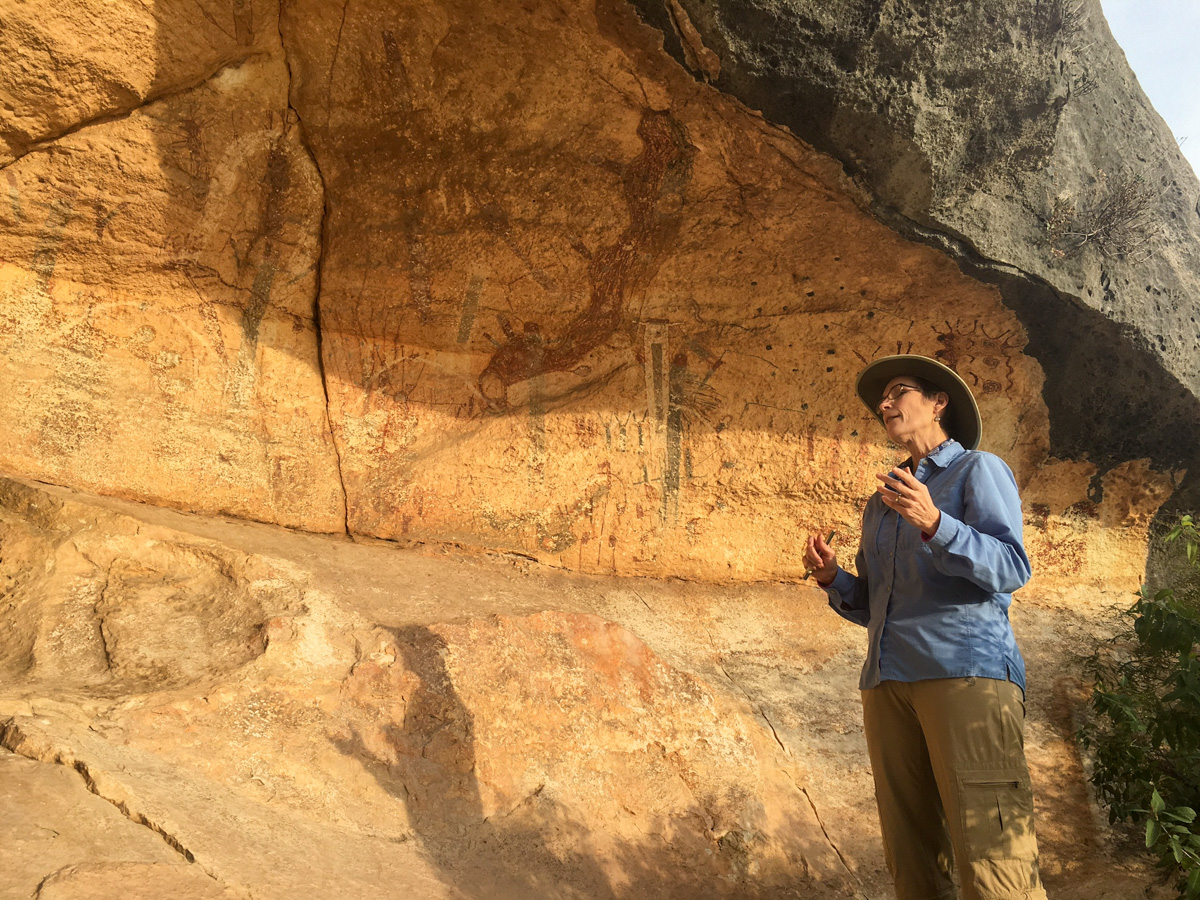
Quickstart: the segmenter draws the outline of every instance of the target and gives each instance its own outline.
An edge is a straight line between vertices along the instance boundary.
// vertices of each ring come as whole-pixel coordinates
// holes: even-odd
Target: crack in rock
[[[338,478],[342,493],[345,533],[351,536],[349,500],[343,470],[341,446],[333,432],[328,380],[323,349],[323,335],[320,303],[323,268],[328,242],[328,224],[330,216],[329,193],[325,177],[316,154],[309,142],[303,120],[292,101],[292,86],[295,76],[282,25],[283,9],[281,0],[276,19],[281,51],[288,74],[287,105],[290,116],[295,122],[300,145],[310,158],[320,186],[322,201],[317,254],[313,264],[314,274],[313,323],[317,346],[317,359],[325,400],[326,420],[334,453]]]
[[[35,762],[59,765],[72,769],[80,775],[87,790],[113,806],[125,817],[136,824],[147,828],[156,834],[173,850],[190,864],[196,863],[196,857],[177,837],[141,812],[131,808],[127,801],[105,795],[86,762],[66,752],[48,747],[36,747],[13,721],[9,721],[0,726],[0,746],[15,754]],[[202,865],[202,870],[211,877],[216,877]]]
[[[781,739],[773,724],[762,707],[746,689],[743,685],[731,676],[724,666],[720,651],[717,648],[709,629],[705,625],[705,630],[717,665],[730,683],[739,690],[751,705],[754,710],[761,716],[768,726],[775,740],[787,758],[791,759],[791,753]]]
[[[132,107],[110,110],[71,126],[59,132],[34,141],[21,153],[7,162],[0,164],[0,172],[33,154],[50,150],[60,141],[90,128],[124,120],[137,112],[163,100],[186,93],[199,87],[218,77],[228,69],[236,69],[254,58],[265,58],[267,54],[256,51],[231,60],[222,61],[217,67],[200,78],[190,82],[148,94]]]
[[[866,900],[870,900],[869,896],[864,892],[861,880],[830,835],[821,817],[818,809],[807,789],[796,782],[791,773],[784,768],[784,772],[807,801],[824,836],[846,870],[859,886],[859,896]]]
[[[780,768],[808,803],[823,835],[845,869],[859,886],[859,896],[865,900],[871,900],[863,889],[862,882],[828,831],[816,805],[806,788],[799,784],[788,769],[781,766]],[[787,758],[791,759],[792,755],[780,737],[765,711],[744,686],[730,675],[723,663],[720,652],[717,648],[706,626],[710,644],[717,665],[731,684],[739,690],[767,724],[773,736]]]
[[[827,830],[816,805],[806,788],[800,785],[785,767],[780,768],[801,794],[805,797],[826,840],[846,870],[859,885],[861,896],[866,900],[870,899],[862,890],[862,883]],[[785,745],[765,711],[745,688],[727,672],[718,654],[716,660],[718,666],[727,679],[743,694],[767,724],[772,734],[788,759],[792,758],[791,753]]]

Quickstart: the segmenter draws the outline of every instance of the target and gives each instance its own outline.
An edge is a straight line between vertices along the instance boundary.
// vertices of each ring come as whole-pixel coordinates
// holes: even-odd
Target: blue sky
[[[1196,173],[1200,174],[1200,53],[1197,46],[1200,41],[1200,0],[1102,0],[1103,12],[1117,41],[1120,45],[1149,100],[1181,143],[1180,148]]]

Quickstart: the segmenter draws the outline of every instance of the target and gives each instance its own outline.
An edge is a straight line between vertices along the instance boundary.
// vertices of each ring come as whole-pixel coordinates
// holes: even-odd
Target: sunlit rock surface
[[[832,615],[821,591],[806,585],[714,585],[557,572],[511,554],[478,555],[300,534],[270,526],[209,519],[0,481],[0,536],[6,592],[0,611],[0,755],[5,898],[123,896],[339,898],[377,894],[425,898],[628,897],[828,897],[888,895],[856,692],[864,633]],[[1134,855],[1125,862],[1088,796],[1073,736],[1080,684],[1072,656],[1103,628],[1111,603],[1100,596],[1065,606],[1033,595],[1013,615],[1030,669],[1028,751],[1038,792],[1043,870],[1057,897],[1135,896],[1151,882]]]
[[[874,356],[909,351],[940,357],[972,384],[985,418],[984,447],[1007,459],[1021,485],[1034,578],[1012,610],[1030,667],[1029,732],[1047,880],[1057,897],[1141,897],[1153,878],[1102,823],[1073,740],[1083,695],[1075,658],[1140,583],[1153,519],[1195,492],[1195,182],[1136,85],[1094,5],[985,3],[968,9],[750,4],[605,0],[563,4],[166,0],[141,4],[0,2],[0,471],[0,592],[0,722],[5,810],[0,897],[534,897],[887,896],[855,689],[863,633],[836,618],[803,576],[799,547],[808,531],[836,529],[838,550],[852,557],[874,473],[900,458],[853,394],[854,374]],[[1152,255],[1070,240],[1078,219],[1123,177],[1153,186]]]
[[[75,484],[118,496],[273,521],[318,532],[344,529],[344,506],[327,419],[313,316],[324,192],[287,107],[287,73],[271,11],[238,2],[233,19],[223,23],[202,7],[184,15],[176,5],[132,22],[126,4],[62,4],[54,16],[41,16],[34,4],[8,3],[3,43],[20,43],[0,80],[6,110],[39,111],[32,117],[0,112],[0,130],[22,154],[5,165],[0,210],[0,370],[8,387],[0,401],[6,431],[0,464],[54,482]],[[98,40],[100,27],[126,35],[131,61]],[[254,20],[267,39],[243,29]]]

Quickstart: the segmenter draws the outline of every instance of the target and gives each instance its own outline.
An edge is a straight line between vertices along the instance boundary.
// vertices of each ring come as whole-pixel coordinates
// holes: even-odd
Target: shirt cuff
[[[856,585],[856,580],[854,576],[839,566],[837,573],[832,581],[827,584],[821,584],[818,580],[818,584],[822,589],[829,590],[833,590],[840,595],[845,595],[852,594]]]
[[[941,514],[939,510],[939,520],[934,532],[930,533],[923,530],[919,533],[923,542],[928,543],[940,527],[941,523]]]
[[[927,537],[922,531],[922,539],[933,548],[943,549],[949,545],[963,526],[961,522],[943,511],[937,530],[934,534]]]

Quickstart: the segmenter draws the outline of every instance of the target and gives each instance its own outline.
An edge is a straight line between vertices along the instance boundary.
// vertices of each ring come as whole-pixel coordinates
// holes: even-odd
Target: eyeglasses
[[[913,391],[920,391],[921,388],[903,384],[898,384],[882,398],[876,408],[877,412],[882,414],[884,403],[895,404],[903,394]]]

